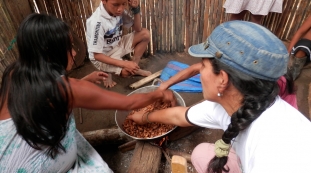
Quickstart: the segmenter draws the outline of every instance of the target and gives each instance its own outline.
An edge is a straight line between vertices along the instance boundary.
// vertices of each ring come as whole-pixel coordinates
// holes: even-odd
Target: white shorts
[[[122,60],[122,57],[127,54],[133,52],[133,48],[132,45],[134,37],[135,32],[130,33],[122,37],[117,46],[116,46],[110,51],[106,54],[108,56],[114,59],[121,60]],[[117,66],[106,64],[99,61],[93,60],[91,60],[91,61],[97,69],[103,71],[116,74],[116,75],[120,75],[122,68]]]

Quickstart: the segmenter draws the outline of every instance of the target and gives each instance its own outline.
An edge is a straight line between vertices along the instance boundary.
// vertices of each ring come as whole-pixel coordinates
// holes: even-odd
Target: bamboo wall
[[[204,41],[214,28],[221,23],[228,20],[229,16],[225,14],[223,6],[224,0],[140,0],[141,4],[142,22],[142,26],[150,30],[152,39],[147,50],[147,54],[153,54],[159,52],[182,52],[192,45]],[[85,24],[86,20],[92,13],[98,5],[101,0],[0,0],[0,19],[1,23],[0,28],[0,76],[5,67],[17,57],[16,45],[14,43],[15,34],[18,26],[24,17],[33,12],[44,12],[55,15],[69,24],[74,32],[85,42]],[[306,17],[310,15],[311,7],[311,0],[283,0],[283,14],[271,13],[264,18],[263,25],[267,27],[281,39],[286,41],[290,40],[293,35]]]

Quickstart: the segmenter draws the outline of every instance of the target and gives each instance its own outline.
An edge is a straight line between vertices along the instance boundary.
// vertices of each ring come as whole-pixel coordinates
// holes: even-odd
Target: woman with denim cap
[[[243,21],[233,21],[223,23],[216,28],[204,43],[189,47],[189,54],[195,57],[202,58],[201,80],[205,101],[191,107],[174,107],[150,113],[141,111],[129,117],[139,123],[157,122],[182,126],[198,126],[224,130],[222,137],[214,144],[203,143],[196,147],[191,155],[192,163],[198,172],[243,172],[247,173],[306,172],[311,172],[310,161],[311,149],[309,145],[311,141],[311,122],[296,109],[280,98],[277,80],[286,72],[289,55],[283,43],[267,29],[257,24]]]
[[[78,107],[97,110],[104,109],[111,109],[130,110],[144,107],[159,99],[162,99],[167,101],[174,100],[172,91],[158,91],[142,94],[137,94],[128,96],[105,90],[90,82],[97,82],[100,78],[108,76],[101,72],[95,73],[84,78],[88,81],[69,78],[66,74],[72,67],[76,53],[72,48],[72,39],[70,29],[63,21],[52,16],[44,14],[30,14],[21,24],[17,33],[17,43],[19,55],[16,61],[7,67],[3,74],[0,101],[0,172],[53,172],[103,172],[107,173],[112,172],[100,156],[76,129],[74,118],[72,114],[72,109]]]

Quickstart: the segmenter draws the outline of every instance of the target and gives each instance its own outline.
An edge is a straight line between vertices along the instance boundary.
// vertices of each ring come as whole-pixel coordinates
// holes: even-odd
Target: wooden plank
[[[151,55],[152,36],[151,35],[152,34],[151,31],[151,24],[150,19],[151,21],[150,10],[150,2],[148,1],[146,1],[146,16],[147,24],[146,28],[148,29],[150,33],[150,42],[148,43],[147,52],[147,56]]]
[[[67,7],[64,5],[64,0],[58,0],[59,5],[61,8],[61,17],[63,21],[70,25],[69,20],[69,15]]]
[[[179,10],[180,12],[182,17],[181,22],[181,27],[178,28],[181,28],[180,36],[177,37],[181,37],[181,41],[179,46],[178,44],[179,50],[179,52],[183,52],[183,51],[187,52],[187,47],[185,50],[186,44],[185,39],[186,37],[185,32],[186,34],[186,29],[184,29],[189,27],[187,26],[186,28],[186,10],[187,12],[186,2],[184,0],[180,0],[179,2],[180,6],[179,4],[180,8]]]
[[[145,0],[140,0],[141,5],[140,3],[141,13],[141,20],[142,26],[143,28],[147,28],[146,25],[146,17],[145,4]]]
[[[171,48],[171,52],[176,52],[176,47],[178,39],[179,40],[177,36],[176,38],[176,19],[178,7],[178,5],[177,5],[179,1],[177,0],[173,1],[172,0],[171,9],[172,9],[171,18],[172,23],[171,26],[172,26],[171,33],[171,43],[172,47]],[[181,14],[180,17],[181,19]],[[179,32],[181,32],[180,30]]]
[[[205,20],[204,20],[204,24],[203,29],[204,27],[203,32],[203,38],[206,39],[208,37],[209,33],[209,27],[208,23],[209,24],[208,20],[209,16],[209,10],[210,0],[207,0],[205,3],[204,19],[207,19]]]
[[[86,43],[86,39],[85,35],[86,25],[85,27],[86,22],[86,18],[85,15],[86,17],[85,11],[82,0],[79,0],[78,3],[79,8],[78,12],[80,13],[78,19],[81,23],[79,30],[80,34],[81,33],[80,37],[83,41],[84,42]]]
[[[199,29],[198,28],[199,33],[198,42],[200,42],[200,43],[205,41],[205,38],[203,37],[204,21],[204,9],[206,0],[201,0],[199,5],[200,9],[199,16],[199,27],[198,25]]]
[[[187,51],[190,45],[190,28],[189,30],[190,24],[190,0],[186,0],[186,15],[185,13],[186,21],[186,25],[185,29],[186,29],[185,35],[186,34],[185,48]]]
[[[130,88],[134,89],[138,88],[143,85],[147,83],[160,76],[162,72],[162,70],[161,70],[157,72],[152,74],[151,75],[144,78],[130,85]]]
[[[40,13],[46,13],[47,11],[47,9],[45,7],[44,0],[35,0],[35,2],[37,5],[38,9]]]
[[[85,10],[86,19],[90,17],[92,14],[93,13],[91,7],[91,1],[89,0],[83,0],[83,3]]]
[[[157,49],[157,30],[156,19],[157,19],[156,15],[157,15],[155,11],[155,7],[157,7],[157,4],[154,2],[157,0],[151,0],[150,6],[151,18],[151,22],[152,38],[152,54],[154,55],[156,53]]]
[[[162,153],[160,148],[152,145],[147,142],[143,141],[137,141],[135,149],[129,166],[128,173],[158,173],[159,168],[160,164],[161,158]]]
[[[189,44],[190,44],[189,46],[193,45],[193,31],[194,33],[193,29],[194,25],[193,22],[194,18],[193,20],[194,16],[194,8],[195,0],[191,0],[190,2],[189,15],[189,26],[188,24],[189,28]]]
[[[24,0],[13,0],[15,1],[9,0],[3,0],[4,6],[0,8],[7,8],[2,10],[5,11],[10,17],[12,21],[12,23],[9,23],[12,25],[17,29],[19,25],[23,20],[26,17],[30,14],[34,12],[29,2]],[[0,24],[3,25],[3,23]],[[2,15],[1,17],[3,17]]]
[[[168,13],[169,1],[166,1],[164,0],[163,3],[164,16],[163,21],[163,30],[164,38],[162,42],[163,44],[163,48],[164,52],[168,52],[169,44],[168,37],[169,39],[168,20],[169,20],[168,17]]]

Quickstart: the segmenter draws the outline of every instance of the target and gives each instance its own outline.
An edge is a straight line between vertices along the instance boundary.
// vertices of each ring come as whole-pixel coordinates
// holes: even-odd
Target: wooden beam
[[[162,72],[162,70],[161,70],[157,72],[152,74],[151,75],[144,78],[130,85],[130,88],[134,89],[138,88],[143,85],[147,83],[160,76]]]

